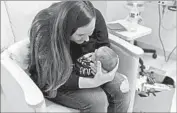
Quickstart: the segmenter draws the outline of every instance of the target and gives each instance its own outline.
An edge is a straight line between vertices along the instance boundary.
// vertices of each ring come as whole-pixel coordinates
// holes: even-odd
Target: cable
[[[177,47],[177,46],[175,46],[168,56],[167,58],[165,49],[161,36],[161,17],[160,8],[160,4],[158,4],[159,18],[159,29],[158,33],[159,37],[163,50],[165,61],[168,62],[172,54]]]
[[[10,18],[10,14],[9,14],[7,6],[6,1],[4,1],[5,7],[8,17],[8,18],[10,25],[11,29],[14,39],[13,38],[14,44],[16,42],[16,38],[12,25],[13,25]]]
[[[167,59],[167,63],[169,60],[171,55],[177,47],[176,45],[170,53]]]

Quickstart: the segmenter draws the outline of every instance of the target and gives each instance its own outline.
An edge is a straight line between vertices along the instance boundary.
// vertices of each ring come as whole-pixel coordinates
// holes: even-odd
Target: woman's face
[[[75,33],[71,36],[71,40],[78,44],[81,44],[86,41],[89,41],[89,36],[91,36],[95,28],[95,24],[96,20],[97,19],[93,18],[90,23],[85,26],[81,27],[78,28]]]

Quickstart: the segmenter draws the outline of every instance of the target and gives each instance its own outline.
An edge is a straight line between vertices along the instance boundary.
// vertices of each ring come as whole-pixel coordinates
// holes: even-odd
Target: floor
[[[170,60],[167,62],[166,63],[163,56],[158,56],[157,59],[153,59],[152,56],[152,54],[144,54],[144,56],[142,56],[144,63],[148,70],[149,65],[150,66],[166,71],[168,74],[168,76],[172,77],[176,82],[176,60]],[[167,112],[176,112],[176,89],[175,87],[175,92],[173,96],[171,110]]]

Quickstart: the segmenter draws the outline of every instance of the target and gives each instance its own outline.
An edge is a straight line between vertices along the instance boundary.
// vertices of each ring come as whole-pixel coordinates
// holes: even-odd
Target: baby
[[[112,71],[119,62],[118,61],[118,56],[113,50],[106,46],[104,46],[99,48],[95,51],[95,52],[87,54],[83,56],[78,59],[77,60],[76,65],[75,63],[76,74],[83,77],[89,77],[93,78],[94,77],[93,70],[91,68],[91,63],[95,64],[96,66],[96,62],[99,61],[101,62],[103,70],[105,70],[107,72]]]
[[[92,69],[91,68],[91,64],[92,62],[95,66],[97,61],[100,61],[102,65],[103,73],[106,71],[107,72],[111,71],[115,68],[118,63],[119,65],[118,55],[111,49],[105,46],[99,48],[92,53],[89,53],[83,56],[78,59],[77,60],[76,65],[75,63],[76,73],[77,75],[83,77],[87,77],[94,78],[94,74],[95,75]],[[117,81],[119,84],[119,89],[123,92],[121,93],[125,93],[129,91],[129,85],[128,78],[124,75],[120,73],[117,72],[118,76],[115,76],[118,78]]]

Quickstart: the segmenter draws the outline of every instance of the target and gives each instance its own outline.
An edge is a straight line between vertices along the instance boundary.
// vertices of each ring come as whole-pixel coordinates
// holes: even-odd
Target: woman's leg
[[[127,111],[129,107],[130,99],[130,95],[129,86],[128,79],[124,76],[122,76],[122,74],[117,73],[115,76],[114,80],[105,84],[101,86],[104,91],[106,92],[108,99],[109,104],[108,108],[108,112],[127,112]]]
[[[104,91],[100,88],[94,88],[92,89],[83,89],[72,91],[62,91],[58,92],[57,97],[53,98],[55,99],[49,99],[52,101],[59,104],[72,108],[80,110],[82,112],[107,112],[108,103],[107,96]]]

